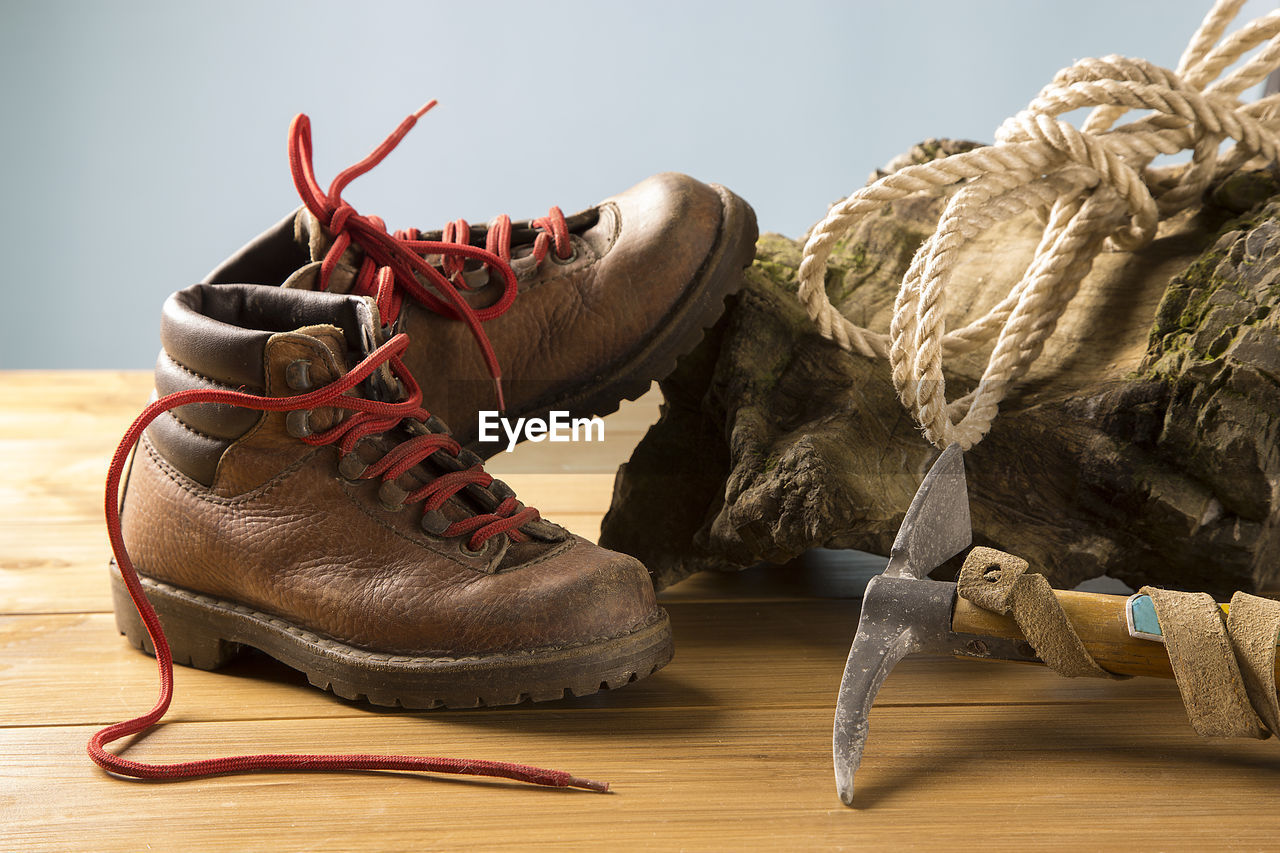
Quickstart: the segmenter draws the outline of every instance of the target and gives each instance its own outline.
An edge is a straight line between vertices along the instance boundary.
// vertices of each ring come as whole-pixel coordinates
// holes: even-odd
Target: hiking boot
[[[575,536],[525,506],[421,406],[421,392],[402,360],[408,336],[384,339],[376,302],[368,297],[250,285],[198,285],[172,295],[164,306],[155,380],[158,395],[185,392],[184,404],[156,417],[138,445],[123,490],[120,531],[178,662],[212,670],[251,646],[305,673],[312,684],[347,698],[414,708],[496,705],[590,693],[645,677],[672,657],[670,626],[641,563]],[[118,569],[112,566],[112,583],[118,627],[135,645],[152,651],[151,642]]]
[[[635,399],[674,368],[677,357],[692,349],[723,311],[724,297],[740,288],[743,268],[752,262],[757,231],[753,209],[729,190],[674,173],[657,175],[589,209],[566,217],[556,207],[539,219],[512,222],[504,215],[476,227],[458,219],[439,232],[387,231],[380,218],[358,215],[340,195],[347,184],[382,161],[420,114],[409,117],[370,157],[342,173],[325,193],[312,172],[309,119],[299,115],[291,130],[289,160],[304,206],[251,242],[207,277],[206,282],[281,284],[289,288],[359,294],[376,297],[381,322],[415,340],[404,359],[422,384],[425,397],[461,443],[486,456],[504,447],[507,440],[477,444],[479,410],[505,410],[507,418],[544,417],[553,409],[578,417],[613,412],[622,399]],[[380,287],[374,273],[383,265],[393,270],[391,280]]]

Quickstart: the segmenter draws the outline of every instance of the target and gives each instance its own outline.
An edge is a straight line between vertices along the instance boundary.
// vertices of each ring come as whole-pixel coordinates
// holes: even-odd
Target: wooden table
[[[459,712],[390,712],[347,702],[306,686],[304,677],[272,661],[249,659],[216,674],[178,667],[175,702],[164,726],[128,747],[136,758],[170,760],[253,751],[386,751],[512,760],[559,768],[614,783],[609,796],[512,784],[388,773],[259,774],[169,784],[111,779],[88,760],[83,749],[91,731],[151,707],[157,689],[154,663],[116,635],[108,597],[101,483],[114,444],[149,392],[150,374],[110,372],[0,373],[0,850],[388,850],[595,847],[630,849],[1024,849],[1030,847],[1273,850],[1280,846],[1280,744],[1200,741],[1190,730],[1171,682],[1068,680],[1036,668],[912,657],[897,667],[877,701],[855,809],[842,807],[834,792],[830,748],[833,701],[859,609],[849,564],[695,578],[664,593],[677,637],[677,659],[658,675],[623,689],[577,700]],[[613,472],[655,415],[654,393],[610,417],[604,446],[526,445],[490,464],[530,503],[579,532],[594,536],[610,497]]]

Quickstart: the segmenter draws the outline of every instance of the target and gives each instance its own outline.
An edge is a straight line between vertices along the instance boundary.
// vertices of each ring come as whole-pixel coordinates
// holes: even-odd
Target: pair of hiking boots
[[[412,708],[496,705],[590,693],[642,678],[672,657],[671,629],[643,565],[631,557],[603,549],[547,520],[483,470],[482,458],[499,448],[477,444],[477,412],[502,408],[511,419],[566,410],[578,415],[606,414],[662,377],[717,318],[753,256],[757,225],[751,207],[727,190],[675,174],[658,175],[581,213],[514,222],[503,216],[476,228],[459,219],[440,232],[388,231],[379,218],[358,214],[341,196],[347,183],[380,163],[422,113],[408,118],[378,149],[322,190],[311,168],[310,122],[299,115],[290,132],[290,164],[304,205],[220,265],[204,282],[173,294],[163,306],[155,401],[140,419],[112,471],[121,482],[117,516],[108,520],[118,557],[111,576],[118,627],[135,645],[152,652],[154,632],[137,604],[139,586],[159,614],[175,662],[218,668],[247,646],[262,650],[343,697]]]

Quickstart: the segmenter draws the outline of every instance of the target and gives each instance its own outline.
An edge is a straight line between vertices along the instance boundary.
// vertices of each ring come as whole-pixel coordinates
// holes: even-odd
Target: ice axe
[[[1044,664],[1013,619],[982,608],[957,595],[957,583],[930,580],[925,575],[972,544],[972,532],[963,457],[958,444],[944,450],[922,482],[900,526],[885,572],[871,580],[865,591],[857,630],[844,672],[837,703],[833,741],[834,763],[838,793],[845,804],[852,805],[854,777],[867,740],[869,711],[885,678],[898,661],[914,652]],[[1152,601],[1147,595],[1122,596],[1057,590],[1051,591],[1087,652],[1105,674],[1174,677]],[[992,564],[981,577],[998,583],[999,566]]]

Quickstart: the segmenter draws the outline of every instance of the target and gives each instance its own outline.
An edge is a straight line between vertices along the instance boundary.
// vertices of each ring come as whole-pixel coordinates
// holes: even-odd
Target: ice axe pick
[[[925,575],[972,544],[972,532],[963,457],[959,446],[953,444],[941,454],[922,482],[909,507],[894,542],[887,568],[866,586],[856,634],[847,661],[837,702],[833,742],[834,767],[838,793],[845,804],[852,805],[855,774],[862,758],[872,704],[887,675],[901,659],[914,652],[1043,664],[1012,618],[981,608],[958,596],[956,583],[931,580]],[[1145,595],[1122,596],[1055,590],[1051,591],[1086,649],[1101,668],[1118,675],[1174,677],[1151,599]],[[981,567],[984,580],[998,580],[998,566]]]

